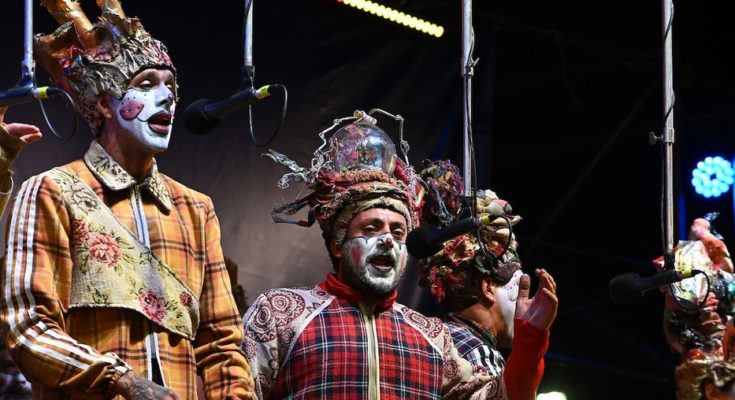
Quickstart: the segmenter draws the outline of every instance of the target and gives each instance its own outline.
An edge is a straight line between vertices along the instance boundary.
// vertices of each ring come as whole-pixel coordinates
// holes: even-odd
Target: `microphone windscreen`
[[[636,302],[643,297],[643,291],[638,286],[638,282],[640,278],[640,275],[636,273],[625,273],[615,277],[610,281],[609,288],[610,297],[616,302],[621,303],[631,303]]]
[[[441,250],[443,246],[441,242],[437,244],[435,239],[435,235],[432,228],[427,225],[423,225],[418,228],[411,231],[406,240],[407,251],[415,258],[424,258],[432,256]]]
[[[200,99],[188,105],[184,112],[183,117],[184,123],[186,127],[191,133],[198,134],[206,134],[218,126],[221,120],[211,118],[206,114],[205,107],[207,104],[211,103],[211,99]]]

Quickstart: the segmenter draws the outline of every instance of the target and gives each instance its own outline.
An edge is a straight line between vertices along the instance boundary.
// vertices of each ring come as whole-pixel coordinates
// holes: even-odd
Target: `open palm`
[[[516,312],[515,317],[527,321],[537,329],[545,331],[549,329],[557,315],[558,301],[556,294],[556,283],[548,272],[543,269],[536,269],[535,273],[539,280],[539,287],[534,297],[530,298],[530,289],[531,283],[530,276],[525,274],[521,277],[520,284],[519,296],[516,307]]]

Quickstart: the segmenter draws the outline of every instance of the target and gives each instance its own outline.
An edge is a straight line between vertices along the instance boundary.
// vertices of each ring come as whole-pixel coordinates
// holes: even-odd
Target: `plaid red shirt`
[[[16,197],[8,227],[6,254],[2,278],[3,304],[0,315],[11,355],[22,371],[33,383],[33,398],[38,399],[102,399],[112,376],[133,369],[138,375],[154,379],[161,374],[163,383],[185,399],[196,399],[197,373],[203,377],[207,399],[253,398],[253,383],[247,363],[239,347],[242,337],[240,322],[221,250],[219,224],[210,199],[158,173],[155,166],[144,183],[139,185],[94,141],[84,158],[62,167],[88,185],[111,210],[120,222],[132,232],[198,296],[200,317],[195,339],[191,341],[160,327],[138,312],[121,308],[75,307],[71,303],[72,271],[75,266],[73,247],[78,234],[57,184],[44,173],[24,182]]]
[[[318,287],[301,289],[278,289],[267,291],[256,300],[245,315],[246,336],[243,348],[250,363],[255,380],[258,397],[264,399],[374,399],[504,398],[504,392],[500,380],[489,376],[482,367],[474,367],[459,356],[448,331],[438,319],[426,317],[396,302],[383,311],[370,311],[363,305],[355,305]]]

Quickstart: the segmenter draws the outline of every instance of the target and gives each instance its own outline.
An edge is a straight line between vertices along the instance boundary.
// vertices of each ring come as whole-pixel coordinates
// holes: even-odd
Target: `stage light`
[[[394,22],[425,33],[437,37],[441,37],[445,31],[443,27],[407,14],[368,0],[337,0],[337,1],[361,10]]]
[[[707,198],[718,197],[727,192],[735,180],[735,171],[732,166],[731,162],[719,156],[707,157],[703,160],[697,163],[697,167],[692,172],[692,177],[691,182],[697,193]]]
[[[539,393],[537,396],[536,400],[566,400],[567,398],[565,394],[561,392],[560,392],[552,391],[554,392],[543,393]]]

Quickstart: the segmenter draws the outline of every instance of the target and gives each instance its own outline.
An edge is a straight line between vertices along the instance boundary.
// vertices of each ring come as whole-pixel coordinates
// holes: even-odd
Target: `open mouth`
[[[380,271],[388,271],[394,268],[395,264],[392,257],[383,255],[379,255],[374,257],[370,259],[370,263]]]
[[[147,123],[151,130],[157,133],[163,135],[168,135],[172,121],[172,116],[169,112],[162,111],[155,114],[148,119]]]

